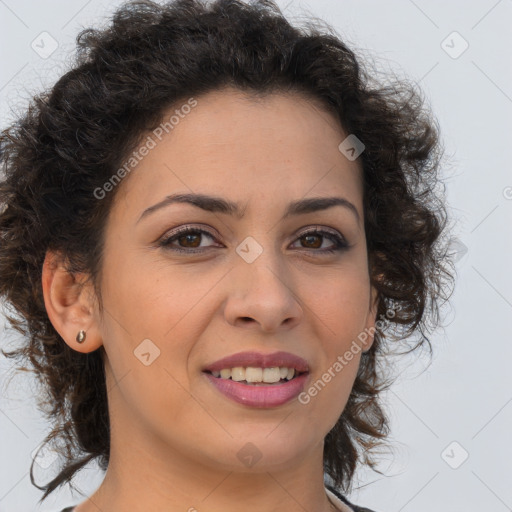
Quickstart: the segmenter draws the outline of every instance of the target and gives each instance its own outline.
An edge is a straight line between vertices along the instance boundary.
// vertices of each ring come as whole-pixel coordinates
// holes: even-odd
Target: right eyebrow
[[[245,213],[246,207],[241,204],[219,197],[200,194],[188,193],[190,194],[175,194],[167,196],[161,201],[149,207],[143,211],[137,222],[139,222],[148,215],[164,207],[177,203],[184,203],[193,205],[206,211],[217,213],[221,213],[235,216],[239,219],[243,218]],[[342,197],[335,197],[319,197],[302,199],[289,203],[285,212],[281,219],[282,220],[288,217],[325,210],[336,206],[340,206],[346,208],[351,211],[359,222],[360,218],[359,213],[353,203]]]

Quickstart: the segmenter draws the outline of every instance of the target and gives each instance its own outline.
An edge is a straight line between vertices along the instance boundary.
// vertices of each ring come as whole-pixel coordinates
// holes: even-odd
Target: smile
[[[235,402],[255,408],[270,408],[279,406],[289,402],[297,397],[303,390],[309,373],[305,372],[293,375],[296,370],[283,368],[249,368],[248,376],[245,367],[236,367],[232,369],[221,370],[225,374],[221,377],[221,371],[215,371],[220,375],[215,375],[211,372],[202,372],[216,390]],[[263,374],[266,370],[270,370],[264,378]],[[286,377],[281,377],[284,373],[284,369],[286,369]],[[273,382],[267,382],[268,378]]]

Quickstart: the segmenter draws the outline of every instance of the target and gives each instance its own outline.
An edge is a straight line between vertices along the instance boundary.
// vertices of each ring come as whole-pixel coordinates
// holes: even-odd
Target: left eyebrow
[[[227,214],[242,219],[245,213],[246,207],[241,204],[223,198],[201,194],[174,194],[165,197],[162,201],[144,210],[137,221],[137,224],[145,217],[159,209],[175,203],[187,203],[210,212]],[[298,200],[290,203],[289,204],[281,220],[291,216],[305,214],[328,209],[336,206],[340,206],[346,208],[353,213],[359,223],[360,217],[356,207],[351,202],[344,198],[340,197],[317,197]]]

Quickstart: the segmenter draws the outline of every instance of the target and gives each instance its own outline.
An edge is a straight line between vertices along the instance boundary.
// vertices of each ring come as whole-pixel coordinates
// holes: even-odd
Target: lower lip
[[[258,386],[256,385],[249,385],[229,379],[224,379],[216,377],[208,373],[204,373],[206,376],[219,391],[232,400],[241,404],[258,408],[263,408],[276,407],[284,404],[297,397],[303,391],[306,380],[309,374],[305,373],[289,381],[279,384]]]

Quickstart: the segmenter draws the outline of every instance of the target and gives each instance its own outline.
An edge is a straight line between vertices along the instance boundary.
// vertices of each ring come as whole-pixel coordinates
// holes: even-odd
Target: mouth
[[[252,367],[237,367],[233,368],[228,368],[220,370],[206,370],[203,372],[217,379],[228,380],[233,381],[250,386],[272,386],[281,385],[296,379],[301,376],[310,373],[307,371],[299,371],[294,368],[284,367],[258,368]]]
[[[249,375],[249,381],[241,378],[237,380],[240,376],[237,376],[235,370],[235,381],[231,376],[222,377],[221,375],[214,376],[212,371],[203,371],[203,373],[215,390],[228,399],[248,407],[255,408],[273,408],[282,406],[296,399],[303,390],[309,377],[309,372],[300,372],[290,378],[280,378],[274,382],[251,382],[251,375]]]
[[[203,367],[202,372],[215,390],[225,397],[240,404],[251,407],[260,408],[271,408],[280,406],[292,401],[302,392],[309,377],[310,368],[308,362],[300,356],[286,352],[281,351],[269,354],[253,351],[236,353]]]

